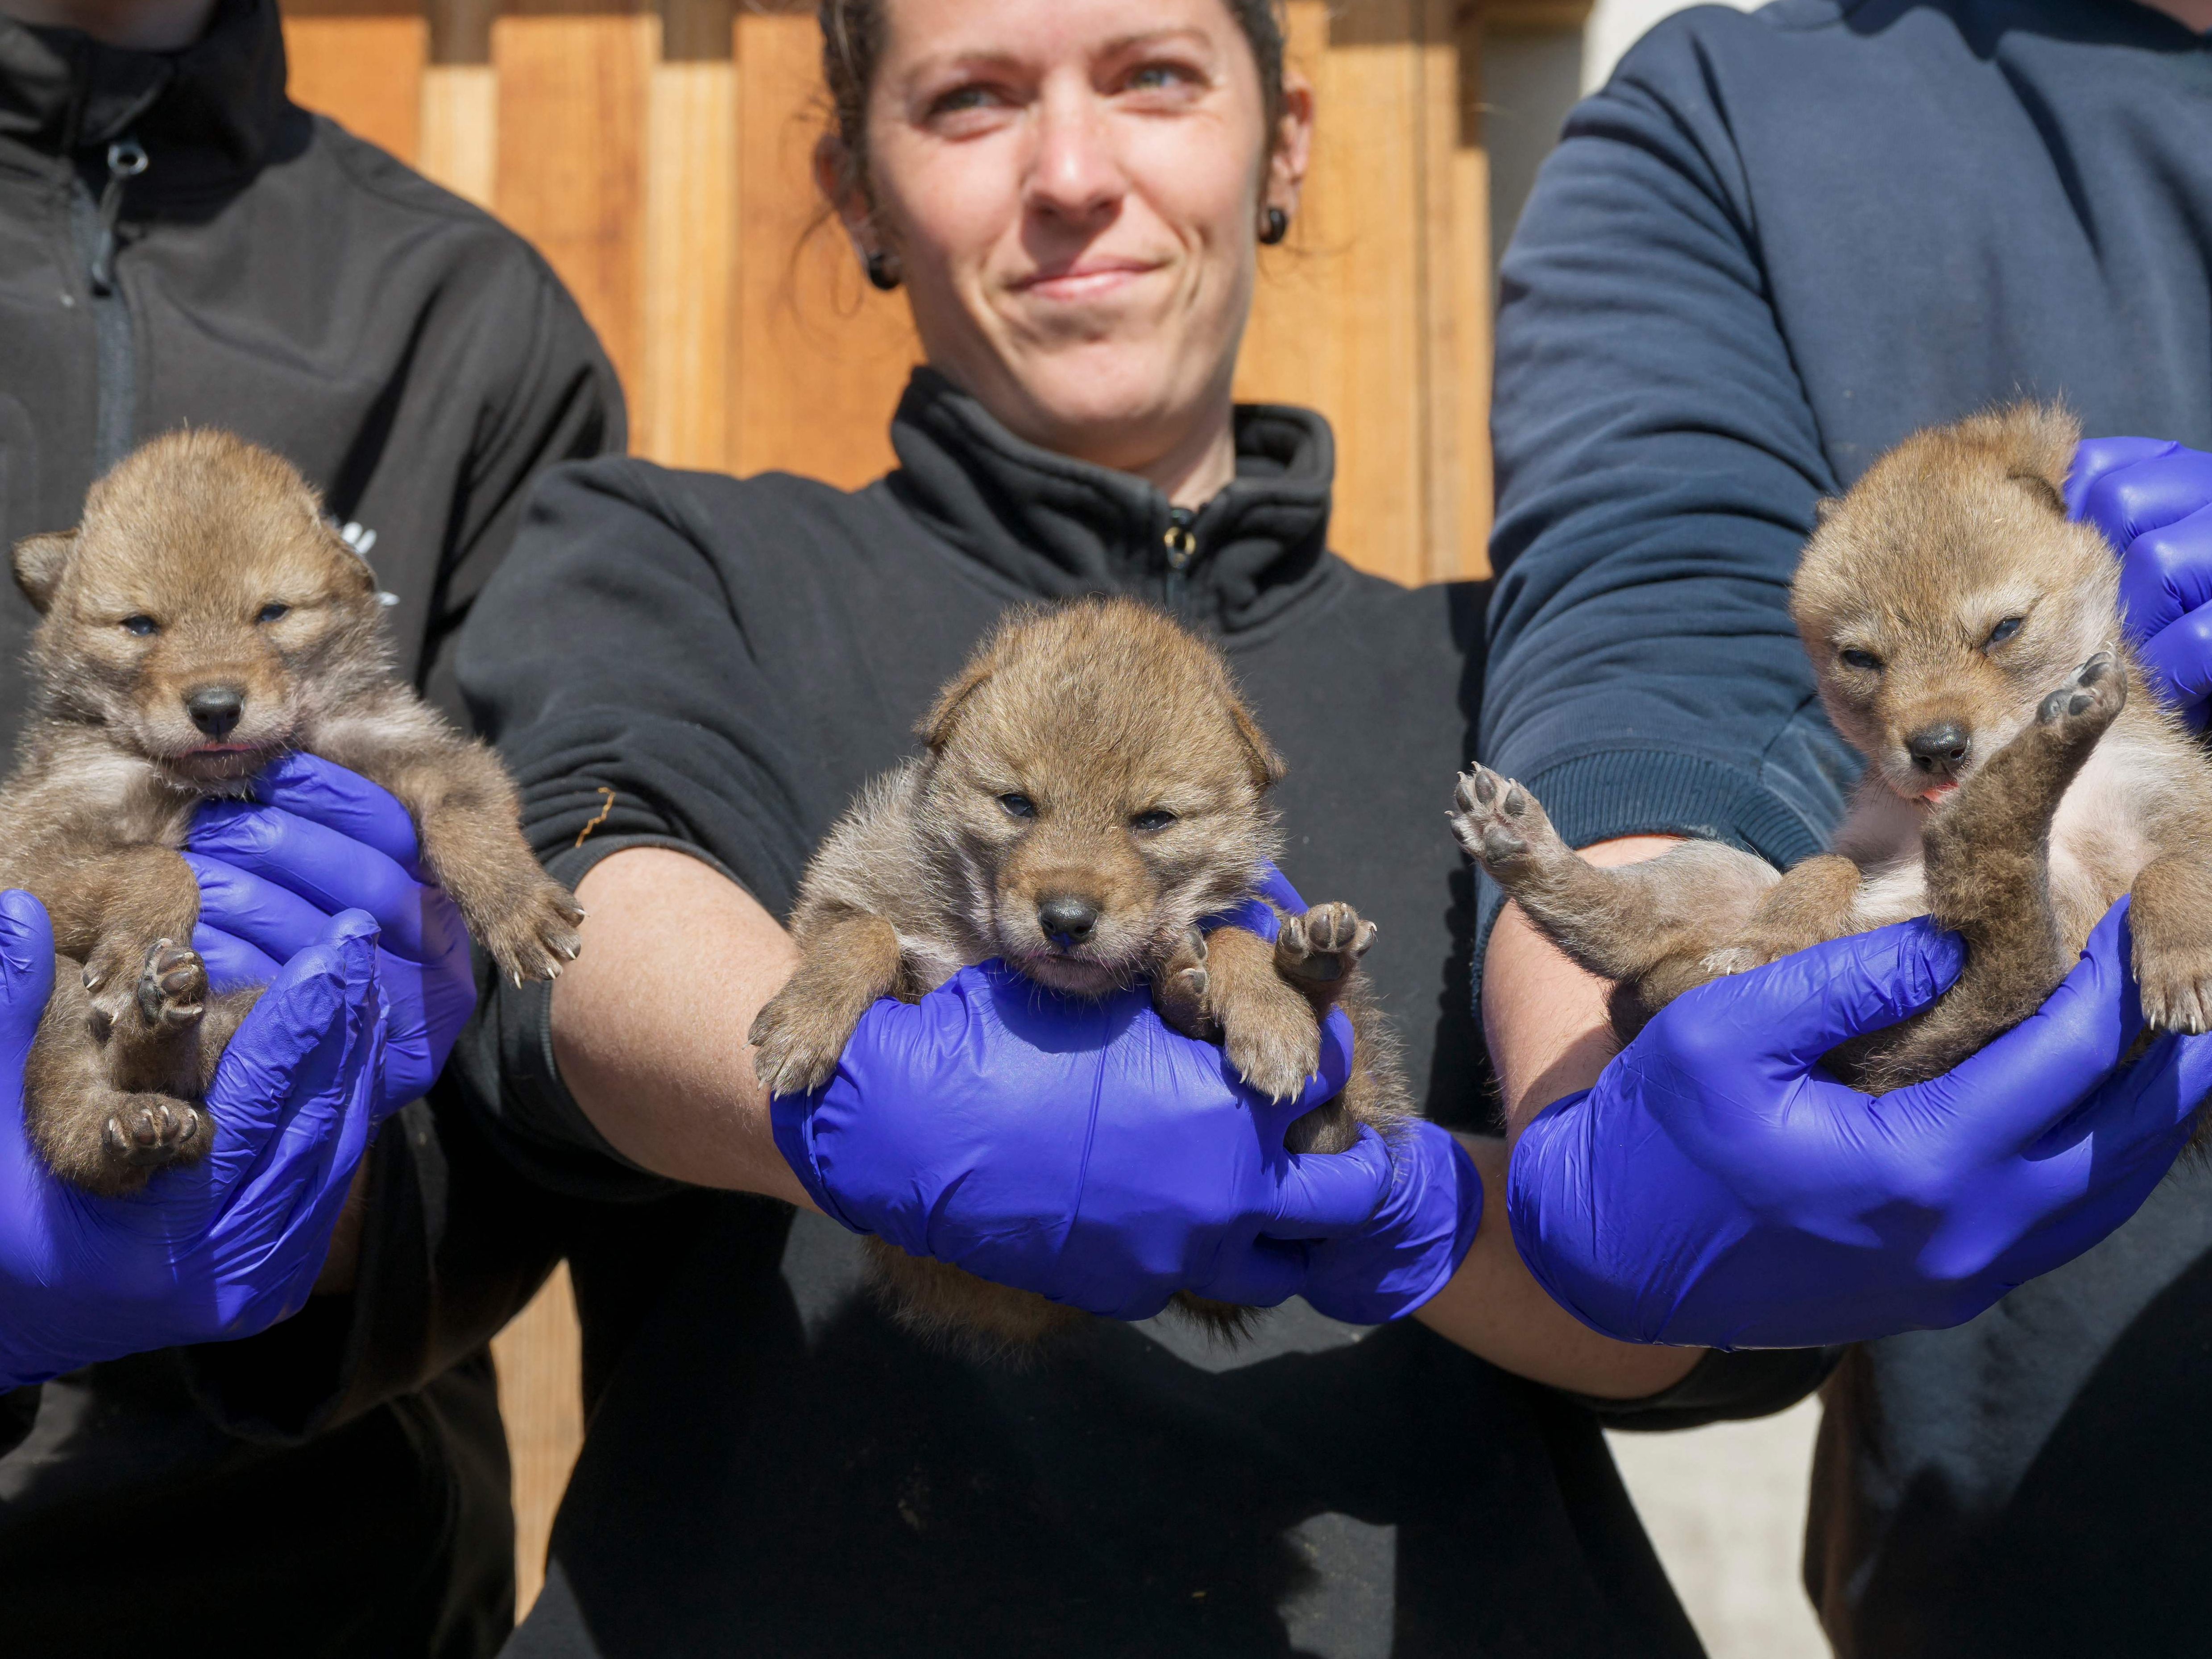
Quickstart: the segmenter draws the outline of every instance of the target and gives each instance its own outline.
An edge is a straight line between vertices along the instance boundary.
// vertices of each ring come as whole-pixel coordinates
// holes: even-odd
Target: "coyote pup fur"
[[[1831,721],[1869,763],[1832,849],[1778,876],[1760,860],[1715,842],[1692,842],[1650,862],[1601,871],[1567,849],[1527,788],[1480,767],[1459,781],[1452,817],[1457,837],[1554,943],[1584,969],[1614,981],[1612,1022],[1625,1042],[1664,1004],[1697,985],[1820,943],[1923,914],[1961,933],[1970,950],[1963,975],[1930,1010],[1830,1057],[1877,1092],[1940,1074],[2033,1012],[2069,972],[2095,921],[2130,891],[2135,974],[2151,1027],[2199,1034],[2212,1028],[2212,767],[2203,749],[2150,693],[2121,630],[2115,554],[2095,530],[2069,521],[2061,493],[2080,429],[2063,409],[2023,404],[1917,434],[1880,459],[1842,501],[1826,502],[1794,583],[1791,607]]]
[[[246,797],[263,766],[287,750],[307,750],[372,778],[405,804],[419,831],[423,866],[452,895],[474,937],[513,977],[550,977],[578,952],[580,911],[540,869],[520,833],[517,794],[496,758],[420,702],[392,666],[373,574],[324,520],[319,497],[287,462],[226,433],[196,429],[153,440],[93,485],[79,528],[19,541],[12,556],[16,581],[41,616],[28,651],[32,703],[7,791],[12,826],[0,860],[0,886],[28,888],[51,913],[58,957],[56,982],[27,1067],[24,1112],[33,1142],[58,1176],[100,1194],[128,1193],[162,1165],[204,1158],[216,1132],[202,1102],[221,1053],[258,990],[210,991],[204,963],[190,947],[201,901],[194,875],[179,854],[196,808],[210,797]]]
[[[1363,992],[1358,964],[1377,931],[1346,903],[1324,903],[1282,921],[1275,944],[1235,926],[1200,933],[1200,921],[1252,896],[1256,870],[1279,846],[1267,794],[1285,768],[1242,702],[1219,654],[1153,609],[1109,598],[1015,613],[980,647],[920,726],[924,753],[872,782],[826,840],[806,873],[791,921],[801,965],[751,1027],[758,1075],[774,1093],[806,1091],[827,1081],[864,1010],[885,994],[915,1001],[963,967],[998,957],[1042,986],[1088,998],[1147,979],[1161,1018],[1186,1034],[1218,1042],[1249,1084],[1276,1100],[1297,1096],[1318,1065],[1321,1016],[1340,1001],[1355,1022],[1355,1050],[1348,1087],[1292,1127],[1292,1150],[1343,1151],[1368,1123],[1387,1131],[1411,1109],[1389,1036]],[[984,1349],[1015,1349],[1081,1320],[1082,1314],[870,1239],[871,1266],[902,1323]],[[1181,1309],[1226,1335],[1240,1330],[1243,1310],[1182,1296]]]

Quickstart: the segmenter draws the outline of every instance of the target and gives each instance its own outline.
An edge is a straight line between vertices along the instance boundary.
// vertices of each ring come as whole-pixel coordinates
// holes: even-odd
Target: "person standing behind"
[[[1570,842],[1626,860],[1686,834],[1726,840],[1784,866],[1820,849],[1858,766],[1822,714],[1786,599],[1815,511],[1909,432],[2024,396],[2066,401],[2087,429],[2212,446],[2212,5],[2203,0],[1784,0],[1752,16],[1705,7],[1661,23],[1571,118],[1504,259],[1495,417],[1501,491],[1482,756],[1530,786]],[[1506,1206],[1522,1259],[1560,1301],[1607,1335],[1673,1346],[1687,1389],[1717,1413],[1776,1407],[1772,1356],[1697,1348],[1799,1349],[1801,1394],[1825,1382],[1806,1583],[1839,1654],[1893,1659],[2203,1652],[2196,1517],[2212,1472],[2202,1345],[2212,1308],[2212,1180],[2200,1164],[2172,1168],[2204,1088],[2204,1039],[2164,1040],[2116,1078],[2135,1013],[2123,919],[2101,926],[2067,988],[1951,1076],[1873,1104],[1819,1072],[1819,1054],[1927,1002],[1955,970],[1955,948],[1915,926],[1821,946],[1680,999],[1606,1070],[1603,988],[1550,951],[1487,887],[1480,917],[1485,1024],[1516,1135]],[[2128,627],[2154,677],[2202,724],[2209,530],[2203,459],[2110,441],[2078,452],[2068,501],[2120,546]]]
[[[0,0],[0,531],[9,541],[75,525],[89,483],[140,441],[185,424],[228,428],[298,464],[380,580],[404,672],[453,713],[455,631],[511,544],[527,485],[542,466],[623,447],[621,391],[587,325],[544,261],[487,216],[286,98],[284,46],[275,0]],[[286,809],[251,820],[207,813],[195,834],[205,907],[198,945],[217,974],[267,978],[324,929],[283,886],[313,883],[270,854],[328,840],[316,817],[367,834],[384,852],[346,859],[381,896],[382,975],[393,1028],[381,1093],[399,1117],[370,1149],[314,1297],[299,1315],[248,1340],[165,1347],[188,1329],[209,1338],[268,1322],[278,1301],[240,1328],[148,1316],[142,1355],[75,1370],[7,1395],[0,1471],[0,1595],[11,1653],[238,1652],[469,1656],[495,1648],[511,1621],[512,1540],[503,1445],[485,1341],[541,1280],[555,1254],[540,1209],[428,1088],[474,997],[465,939],[441,896],[406,873],[412,830],[393,802],[333,769],[294,762],[264,793]],[[83,1291],[52,1319],[61,1352],[37,1376],[134,1345]],[[0,603],[0,735],[18,728],[27,692],[16,665],[34,616],[12,586]]]

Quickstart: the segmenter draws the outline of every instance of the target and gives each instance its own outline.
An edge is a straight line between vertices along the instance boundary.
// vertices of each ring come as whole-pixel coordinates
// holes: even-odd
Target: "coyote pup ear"
[[[1280,782],[1286,775],[1287,767],[1241,702],[1233,697],[1229,701],[1233,726],[1246,753],[1248,763],[1255,787],[1263,791]]]
[[[960,708],[969,697],[992,677],[996,662],[988,656],[970,665],[941,693],[937,703],[915,729],[933,754],[941,752],[950,742]]]
[[[11,557],[16,583],[41,616],[49,609],[56,588],[77,544],[78,531],[73,530],[32,536],[15,542]]]
[[[2002,412],[1996,418],[2009,479],[2021,483],[2058,516],[2065,516],[2064,487],[2081,434],[2080,422],[2062,404],[2021,404]]]

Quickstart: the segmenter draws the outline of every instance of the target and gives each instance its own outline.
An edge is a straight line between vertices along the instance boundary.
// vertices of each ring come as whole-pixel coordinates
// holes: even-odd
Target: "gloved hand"
[[[2113,438],[2087,441],[2078,447],[2065,489],[2072,515],[2098,528],[2121,554],[2121,600],[2127,629],[2155,690],[2183,713],[2192,728],[2202,730],[2212,716],[2212,455],[2157,439]]]
[[[44,909],[28,893],[0,894],[0,1390],[42,1381],[81,1365],[133,1352],[253,1335],[304,1305],[325,1259],[340,1210],[374,1128],[386,1022],[375,977],[376,931],[369,916],[349,911],[285,965],[230,1042],[206,1099],[217,1131],[211,1153],[198,1166],[160,1171],[143,1193],[122,1200],[98,1199],[57,1182],[26,1139],[21,1105],[24,1063],[52,983],[54,939]]]
[[[1448,1131],[1420,1120],[1384,1145],[1391,1163],[1391,1188],[1377,1211],[1358,1231],[1310,1245],[1304,1297],[1318,1312],[1351,1322],[1374,1325],[1405,1316],[1428,1301],[1449,1281],[1472,1246],[1483,1212],[1484,1192],[1480,1176],[1466,1152]],[[1269,861],[1261,869],[1257,896],[1210,921],[1212,925],[1237,925],[1272,941],[1280,928],[1276,909],[1298,915],[1310,907],[1278,867]]]
[[[1304,1297],[1322,1314],[1352,1323],[1376,1324],[1406,1316],[1426,1303],[1448,1283],[1472,1248],[1483,1212],[1484,1190],[1480,1174],[1455,1136],[1435,1123],[1418,1120],[1385,1142],[1391,1165],[1391,1188],[1376,1213],[1356,1231],[1310,1246]]]
[[[211,801],[198,812],[185,854],[202,887],[202,915],[193,941],[216,988],[270,981],[283,963],[325,933],[334,913],[350,908],[368,912],[381,930],[378,975],[391,1012],[380,1109],[389,1112],[422,1095],[434,1080],[475,1006],[477,994],[465,927],[443,890],[420,878],[416,830],[405,808],[383,788],[317,757],[294,753],[272,763],[255,782],[255,804]]]
[[[1508,1215],[1522,1256],[1553,1298],[1595,1331],[1626,1340],[1733,1347],[1807,1346],[1963,1323],[2020,1284],[2071,1260],[2130,1218],[2186,1143],[2195,1109],[2212,1091],[2212,1038],[2159,1037],[2132,1067],[2113,1075],[2142,1028],[2124,902],[2100,922],[2074,971],[2037,1013],[1942,1078],[1874,1098],[1819,1070],[1821,1056],[1844,1039],[1886,1026],[1934,1002],[1963,963],[1963,945],[1923,919],[1842,939],[1699,988],[1665,1008],[1589,1090],[1554,1103],[1527,1128],[1510,1159]]]
[[[843,1225],[1069,1305],[1127,1320],[1150,1317],[1180,1288],[1249,1306],[1274,1305],[1303,1287],[1308,1241],[1358,1231],[1391,1188],[1392,1161],[1371,1132],[1344,1154],[1289,1154],[1282,1140],[1291,1122],[1341,1089],[1348,1071],[1351,1028],[1340,1010],[1324,1025],[1321,1073],[1299,1101],[1272,1104],[1242,1085],[1219,1048],[1182,1036],[1160,1022],[1142,988],[1092,1002],[1059,998],[995,961],[964,970],[914,1006],[880,1000],[864,1015],[830,1083],[814,1094],[776,1097],[771,1114],[777,1145],[817,1205]]]

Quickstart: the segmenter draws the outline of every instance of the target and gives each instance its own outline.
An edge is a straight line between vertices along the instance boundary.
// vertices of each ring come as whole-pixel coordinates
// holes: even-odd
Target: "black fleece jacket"
[[[857,1242],[830,1223],[757,1200],[720,1197],[691,1250],[655,1266],[659,1299],[606,1386],[556,1534],[550,1588],[511,1650],[527,1655],[744,1650],[856,1656],[1351,1654],[1680,1655],[1697,1650],[1612,1469],[1594,1416],[1558,1395],[1505,1376],[1411,1322],[1365,1334],[1288,1304],[1247,1348],[1224,1352],[1165,1328],[1097,1322],[1036,1370],[967,1364],[914,1342],[856,1292]],[[906,756],[933,692],[1010,604],[1105,590],[1163,603],[1219,640],[1290,772],[1280,791],[1288,873],[1307,895],[1348,898],[1382,927],[1371,967],[1435,1115],[1479,1123],[1489,1099],[1465,974],[1470,883],[1442,815],[1471,733],[1482,586],[1404,589],[1356,572],[1326,551],[1333,442],[1324,422],[1294,409],[1240,410],[1238,479],[1194,516],[1193,557],[1169,558],[1170,505],[1149,485],[1022,444],[937,374],[920,373],[892,425],[900,470],[854,495],[785,475],[738,481],[611,460],[553,473],[538,491],[515,559],[488,588],[463,644],[461,683],[524,782],[527,831],[552,868],[571,879],[617,848],[665,843],[720,866],[777,914],[787,911],[806,857],[863,781]],[[522,1164],[569,1191],[647,1193],[665,1185],[614,1158],[568,1097],[551,1064],[542,991],[492,998],[461,1052],[493,1130]]]
[[[137,441],[185,423],[227,427],[286,454],[321,489],[392,595],[393,634],[407,672],[450,707],[454,631],[512,543],[527,483],[541,466],[622,447],[620,389],[586,325],[549,270],[519,239],[384,155],[286,101],[283,46],[274,0],[223,0],[204,39],[179,54],[129,52],[0,18],[0,540],[72,526],[93,477]],[[437,1097],[407,1108],[374,1148],[359,1284],[258,1340],[102,1365],[8,1398],[1,1428],[0,1531],[0,1646],[23,1655],[234,1652],[475,1655],[501,1639],[512,1589],[504,1449],[482,1344],[541,1279],[554,1255],[541,1204]],[[34,616],[11,583],[0,583],[0,738],[13,735],[24,703],[17,663]]]

